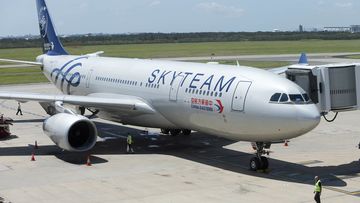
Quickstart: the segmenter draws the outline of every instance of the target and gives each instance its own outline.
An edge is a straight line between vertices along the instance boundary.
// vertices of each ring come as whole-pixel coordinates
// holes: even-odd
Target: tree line
[[[285,41],[308,40],[312,39],[329,40],[345,40],[360,39],[360,33],[340,32],[199,32],[197,33],[148,33],[126,34],[98,34],[76,35],[61,37],[61,39],[65,46],[99,45],[137,44],[160,43],[183,43],[206,42],[222,42],[245,41]],[[41,39],[37,38],[32,38],[28,39],[22,38],[2,38],[0,41],[0,48],[23,48],[38,47],[42,44]]]

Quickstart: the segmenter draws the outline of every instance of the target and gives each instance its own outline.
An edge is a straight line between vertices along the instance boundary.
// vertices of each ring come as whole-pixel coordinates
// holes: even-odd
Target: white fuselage
[[[267,71],[254,68],[223,65],[136,59],[129,59],[88,56],[53,56],[43,55],[38,57],[44,64],[44,73],[64,94],[79,95],[88,95],[100,93],[107,93],[111,95],[131,95],[142,99],[157,111],[153,114],[139,115],[127,115],[112,109],[101,109],[99,116],[106,119],[128,124],[147,127],[166,128],[191,129],[236,140],[253,141],[277,141],[292,138],[304,134],[317,126],[320,120],[319,112],[315,105],[310,103],[297,104],[293,102],[270,102],[270,98],[276,93],[295,94],[305,94],[304,90],[292,82]]]

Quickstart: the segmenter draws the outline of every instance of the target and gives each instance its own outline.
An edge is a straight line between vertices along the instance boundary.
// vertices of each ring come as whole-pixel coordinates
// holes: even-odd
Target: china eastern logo
[[[224,108],[222,104],[221,100],[214,100],[217,102],[213,102],[213,100],[206,99],[192,98],[191,99],[191,108],[194,109],[204,111],[222,113],[224,109]]]
[[[217,108],[217,112],[220,113],[222,113],[224,109],[224,105],[223,107],[221,100],[216,100],[217,104],[215,104],[216,108]]]
[[[53,80],[55,84],[60,86],[61,89],[64,93],[64,85],[66,88],[66,93],[70,95],[70,87],[77,87],[80,85],[81,79],[81,74],[75,69],[80,69],[82,68],[82,64],[81,59],[87,59],[88,57],[86,56],[84,57],[79,57],[65,63],[61,68],[57,68],[53,69],[50,75]]]

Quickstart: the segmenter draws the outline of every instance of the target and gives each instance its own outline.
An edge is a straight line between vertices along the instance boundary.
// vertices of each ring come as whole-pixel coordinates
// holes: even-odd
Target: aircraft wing
[[[275,74],[276,74],[280,75],[284,73],[288,70],[289,66],[282,66],[284,67],[280,67],[268,69],[267,70],[274,73]],[[298,64],[295,65],[310,65],[308,64],[308,60],[306,54],[307,53],[301,53],[301,55],[299,59]]]
[[[272,73],[280,75],[286,72],[286,69],[287,71],[289,66],[282,66],[284,67],[280,67],[268,69],[266,70],[271,72],[272,72]]]
[[[24,64],[35,65],[41,65],[43,64],[39,62],[35,62],[25,61],[20,60],[4,59],[0,59],[1,62],[5,62],[16,63]]]
[[[150,114],[155,113],[155,110],[148,104],[140,98],[132,96],[115,94],[98,93],[90,94],[86,96],[66,95],[36,94],[38,93],[2,92],[0,90],[0,99],[8,100],[25,101],[52,102],[62,102],[65,104],[69,104],[83,106],[88,108],[105,109],[113,109],[117,111],[126,112],[130,112],[138,114]]]

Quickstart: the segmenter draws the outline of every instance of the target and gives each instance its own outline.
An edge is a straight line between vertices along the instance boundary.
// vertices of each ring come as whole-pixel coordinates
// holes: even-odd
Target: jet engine
[[[87,118],[79,115],[74,115],[66,113],[59,113],[46,119],[43,124],[43,130],[51,139],[56,145],[65,150],[70,151],[81,152],[90,150],[95,145],[97,138],[97,130],[95,124]]]

